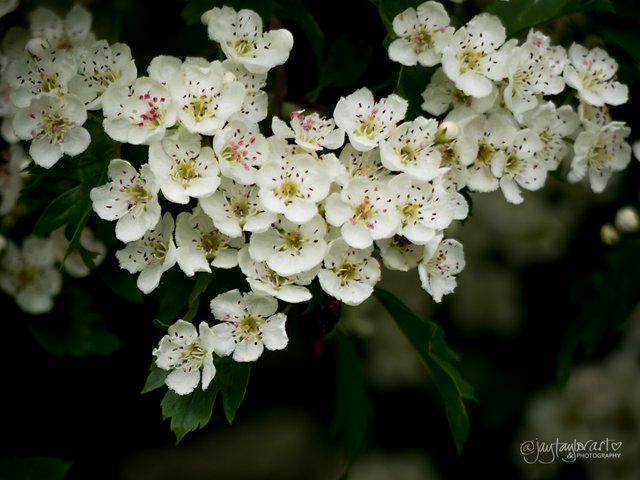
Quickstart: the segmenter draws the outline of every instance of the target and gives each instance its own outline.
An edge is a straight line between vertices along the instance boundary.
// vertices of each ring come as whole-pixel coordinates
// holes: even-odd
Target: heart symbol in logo
[[[619,442],[611,442],[610,444],[614,452],[616,452],[620,449],[622,445],[622,441],[617,441]]]

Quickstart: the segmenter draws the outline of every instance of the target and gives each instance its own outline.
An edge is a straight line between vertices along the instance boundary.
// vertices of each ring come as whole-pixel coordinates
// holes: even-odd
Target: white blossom
[[[249,252],[254,261],[266,263],[270,269],[283,276],[290,276],[309,271],[322,262],[327,246],[324,238],[326,234],[326,223],[320,215],[316,215],[308,221],[302,224],[296,224],[280,216],[267,231],[260,233],[253,233],[250,239]]]
[[[268,114],[268,103],[269,99],[265,90],[267,77],[267,73],[253,73],[248,71],[242,64],[235,61],[227,59],[222,62],[223,68],[234,76],[236,80],[244,86],[245,90],[245,96],[239,112],[234,113],[228,120],[243,120],[249,123],[257,123],[265,119]]]
[[[259,196],[265,208],[274,213],[282,213],[289,221],[303,223],[312,219],[317,213],[317,203],[325,199],[329,192],[331,180],[328,173],[324,171],[321,165],[310,153],[294,154],[286,159],[273,159],[263,164],[258,173],[257,183],[260,187]]]
[[[272,128],[274,135],[283,138],[293,138],[296,144],[297,144],[307,151],[314,152],[324,149],[336,149],[343,145],[344,141],[344,132],[336,127],[333,119],[327,119],[314,112],[305,116],[304,110],[292,112],[290,120],[290,127],[283,121],[276,117],[272,117]]]
[[[30,29],[33,36],[45,40],[51,49],[76,49],[93,42],[96,39],[91,31],[92,23],[92,16],[90,12],[80,5],[76,3],[67,13],[63,20],[47,8],[39,7],[30,14]]]
[[[65,154],[72,156],[78,155],[86,150],[90,143],[91,139],[87,130],[82,127],[87,117],[86,109],[80,100],[72,95],[58,96],[42,95],[33,99],[28,106],[17,111],[13,120],[13,129],[18,138],[25,140],[32,140],[29,149],[29,154],[37,164],[45,168],[50,168]]]
[[[271,296],[283,301],[290,303],[299,303],[311,300],[312,296],[310,290],[305,286],[310,284],[316,276],[319,270],[319,266],[308,271],[299,274],[286,276],[280,275],[269,267],[266,262],[257,262],[249,255],[249,250],[246,246],[238,254],[238,261],[241,269],[253,291],[259,293]]]
[[[396,209],[395,196],[393,192],[386,184],[378,182],[372,182],[365,179],[354,179],[345,186],[340,193],[334,192],[327,199],[325,207],[325,215],[328,223],[337,227],[341,227],[341,235],[348,244],[355,248],[367,248],[371,246],[374,240],[391,237],[395,234],[400,224],[400,216]]]
[[[78,74],[72,78],[69,84],[69,89],[83,101],[88,110],[102,109],[102,95],[111,85],[120,85],[128,87],[135,81],[137,74],[136,66],[129,47],[121,42],[110,46],[105,40],[101,40],[80,51],[76,56],[78,64]]]
[[[543,95],[554,95],[560,93],[564,88],[565,84],[562,76],[553,72],[555,65],[547,60],[544,56],[546,51],[529,42],[513,49],[507,63],[507,84],[503,92],[503,98],[506,106],[519,120],[524,112],[531,110],[538,105],[539,97]]]
[[[331,242],[323,263],[323,267],[318,274],[318,279],[323,290],[330,295],[345,304],[354,306],[360,304],[370,297],[373,292],[373,288],[381,276],[380,265],[372,256],[373,246],[363,249],[352,248],[342,239],[336,239]]]
[[[477,156],[473,162],[467,167],[466,176],[467,185],[472,191],[485,192],[495,191],[499,186],[499,180],[493,172],[492,165],[501,163],[505,160],[501,159],[506,155],[505,149],[511,142],[517,133],[518,130],[512,116],[502,113],[493,113],[485,119],[482,134],[478,140],[477,151]],[[501,157],[497,161],[496,157]]]
[[[426,244],[441,230],[446,229],[454,219],[461,220],[467,217],[468,211],[468,204],[462,195],[456,192],[449,192],[440,181],[426,182],[417,181],[405,173],[396,176],[389,183],[389,187],[395,194],[396,209],[400,217],[400,224],[396,234],[406,237],[410,241],[416,244]]]
[[[201,139],[199,135],[180,128],[169,133],[160,141],[152,142],[149,147],[149,166],[155,177],[164,196],[173,203],[187,204],[190,198],[199,198],[208,196],[215,192],[220,182],[218,166],[212,147],[201,147]]]
[[[62,285],[62,276],[55,264],[56,259],[52,239],[31,236],[24,239],[21,249],[9,240],[0,254],[0,289],[13,296],[18,306],[28,314],[41,314],[49,312],[53,307],[53,297],[59,293]]]
[[[257,360],[262,353],[265,347],[269,350],[280,350],[286,347],[288,340],[285,328],[286,317],[285,313],[276,313],[278,306],[277,300],[270,296],[252,292],[242,294],[236,289],[219,295],[210,302],[211,310],[215,318],[222,322],[212,327],[212,331],[216,338],[214,349],[217,354],[222,356],[231,355],[234,361],[241,362],[249,362]]]
[[[590,50],[579,44],[573,42],[568,53],[570,63],[565,66],[564,73],[564,78],[567,84],[577,90],[579,99],[594,106],[613,105],[618,105],[628,102],[628,87],[614,80],[618,67],[617,62],[609,56],[607,52],[597,47]]]
[[[542,149],[536,154],[537,158],[543,162],[547,170],[551,171],[556,169],[571,150],[568,140],[570,140],[578,128],[580,123],[578,116],[571,106],[567,105],[557,108],[553,102],[548,102],[526,113],[523,117],[522,125],[531,129],[537,134],[542,143]]]
[[[243,9],[237,12],[230,7],[224,6],[220,8],[216,7],[205,12],[202,16],[202,21],[207,27],[209,38],[219,44],[226,57],[242,64],[249,72],[262,74],[278,65],[282,65],[288,58],[293,45],[293,36],[288,30],[280,29],[263,32],[263,23],[259,15],[254,11]]]
[[[402,123],[391,135],[388,139],[382,141],[380,145],[380,155],[382,163],[385,167],[392,171],[404,172],[418,180],[428,181],[445,173],[446,169],[440,168],[441,160],[441,153],[434,143],[438,125],[435,119],[427,119],[421,116],[412,121]]]
[[[438,68],[431,77],[428,85],[422,93],[423,102],[421,108],[432,115],[437,116],[444,114],[456,108],[468,108],[477,113],[485,113],[493,107],[498,97],[498,89],[492,81],[490,87],[491,90],[489,94],[481,98],[477,98],[466,94],[461,90],[457,88],[455,84],[444,72],[443,68]]]
[[[490,95],[493,89],[493,81],[498,81],[506,77],[508,55],[512,45],[508,44],[503,48],[499,50],[506,38],[506,31],[498,17],[485,13],[476,16],[455,32],[451,40],[443,52],[442,64],[445,74],[455,83],[456,87],[467,95],[480,98]]]
[[[192,212],[182,212],[177,216],[175,237],[177,245],[177,262],[182,271],[188,276],[192,276],[197,272],[211,272],[211,267],[228,269],[238,265],[238,251],[244,244],[244,240],[240,238],[232,239],[215,228],[211,219],[202,211],[200,207],[196,207]]]
[[[264,232],[276,220],[277,214],[267,211],[261,203],[258,195],[259,187],[254,185],[243,185],[223,176],[219,189],[213,195],[199,199],[199,204],[203,210],[212,220],[214,224],[221,232],[230,237],[239,237],[245,232]]]
[[[112,159],[108,168],[108,183],[92,189],[90,193],[94,211],[103,219],[110,221],[117,220],[115,234],[118,239],[124,242],[130,242],[139,239],[160,220],[161,210],[157,197],[159,186],[148,164],[142,166],[139,173],[128,161],[120,159]]]
[[[42,48],[38,48],[31,51],[27,50],[23,55],[9,62],[3,75],[12,90],[10,96],[12,103],[19,108],[27,107],[32,100],[42,95],[62,96],[68,93],[70,80],[76,75],[77,69],[76,59],[71,53],[64,51],[46,50]]]
[[[131,86],[121,85],[113,85],[104,92],[102,100],[104,118],[103,127],[106,133],[112,138],[122,143],[145,144],[162,139],[166,130],[175,124],[177,117],[177,109],[167,89],[158,82],[148,77],[138,77]]]
[[[453,27],[449,26],[450,19],[443,5],[434,1],[427,1],[415,8],[409,8],[394,17],[392,24],[394,32],[399,38],[392,41],[388,48],[390,59],[404,65],[411,66],[418,64],[425,66],[433,66],[440,62],[442,51],[449,42],[454,31]]]
[[[421,245],[416,245],[403,236],[395,235],[393,238],[377,240],[375,242],[380,251],[380,255],[384,265],[391,270],[405,271],[405,272],[417,267],[423,257],[425,248]]]
[[[425,253],[422,261],[418,266],[419,275],[423,289],[428,292],[436,303],[440,302],[443,296],[453,292],[457,284],[455,276],[464,269],[465,263],[462,244],[453,239],[446,239],[442,240],[441,236],[435,238],[425,246]]]
[[[259,131],[257,124],[247,123],[240,121],[232,121],[223,129],[216,134],[213,140],[213,148],[219,163],[221,173],[225,176],[245,185],[251,185],[256,183],[259,167],[269,159],[269,146],[266,139]]]
[[[179,395],[186,395],[192,392],[201,381],[202,391],[207,389],[216,372],[212,354],[214,350],[214,334],[206,322],[201,322],[199,326],[199,334],[193,324],[180,319],[176,323],[169,327],[168,332],[160,341],[158,347],[153,350],[152,354],[155,358],[156,365],[162,370],[171,371],[165,380],[165,384]]]
[[[332,176],[335,182],[342,186],[346,186],[353,178],[365,178],[372,181],[385,181],[390,175],[389,169],[384,166],[381,161],[380,148],[375,148],[364,152],[356,150],[352,144],[347,143],[341,151],[338,159],[340,164],[331,166]]]
[[[139,273],[136,284],[143,293],[148,294],[158,286],[163,273],[177,263],[177,248],[173,240],[174,226],[174,220],[170,213],[166,212],[163,217],[154,228],[144,234],[141,239],[126,244],[124,248],[115,253],[121,267],[131,273]]]
[[[209,62],[203,58],[189,57],[182,64],[178,73],[169,80],[168,85],[169,90],[178,108],[178,120],[187,130],[204,135],[213,135],[221,130],[229,118],[240,110],[245,98],[245,92],[244,85],[234,79],[233,75],[227,72],[220,61]],[[153,60],[161,63],[165,61],[165,57],[160,56]],[[152,65],[153,69],[158,70],[160,66]]]
[[[613,172],[622,171],[629,163],[631,159],[631,146],[625,141],[631,131],[624,122],[615,121],[597,129],[588,129],[580,133],[577,137],[574,144],[574,157],[571,163],[571,169],[568,176],[568,180],[573,183],[578,182],[587,175],[592,190],[597,193],[602,192]]]
[[[362,88],[346,97],[341,97],[337,103],[333,115],[336,125],[346,132],[351,143],[356,150],[367,151],[377,146],[380,141],[388,137],[395,126],[404,119],[408,106],[408,101],[394,93],[375,102],[372,92],[366,88]]]
[[[543,145],[535,132],[529,129],[524,129],[517,132],[504,148],[504,154],[494,156],[491,165],[491,171],[499,180],[500,187],[508,202],[518,204],[523,201],[519,187],[532,191],[539,189],[544,185],[547,174],[547,168],[537,157],[537,153],[542,150]]]

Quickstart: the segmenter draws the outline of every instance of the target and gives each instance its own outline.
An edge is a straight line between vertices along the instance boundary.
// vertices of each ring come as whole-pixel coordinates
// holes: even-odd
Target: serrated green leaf
[[[244,399],[248,385],[250,373],[250,364],[231,361],[222,361],[218,363],[216,375],[214,378],[216,387],[221,392],[225,417],[230,424],[234,421],[237,412]]]
[[[525,33],[528,29],[576,12],[599,11],[614,12],[611,0],[512,0],[508,1],[497,1],[489,7],[486,11],[499,17],[506,28],[508,36],[514,36]]]
[[[434,383],[440,394],[444,403],[450,430],[459,456],[470,431],[470,421],[464,400],[474,400],[472,387],[462,376],[453,362],[458,360],[457,354],[450,349],[445,340],[444,331],[436,323],[419,318],[400,300],[389,292],[380,288],[376,288],[373,293],[391,315],[405,335],[416,349],[428,370]]]
[[[34,235],[45,236],[65,225],[76,217],[82,216],[84,210],[85,196],[86,192],[79,185],[61,194],[50,203],[43,212],[35,224],[33,231]]]
[[[0,479],[9,480],[61,480],[66,477],[73,463],[56,458],[35,456],[33,457],[22,457],[5,460],[0,463]]]
[[[558,356],[557,379],[563,383],[567,380],[572,363],[576,354],[580,351],[587,357],[593,353],[607,332],[620,328],[637,306],[640,299],[640,240],[622,242],[613,247],[606,257],[606,268],[592,278],[593,291],[585,297],[584,303],[579,313],[567,329],[562,347]]]
[[[175,435],[178,442],[182,440],[187,433],[206,426],[210,421],[214,404],[219,393],[222,397],[223,407],[226,419],[232,423],[245,395],[249,377],[250,365],[246,363],[238,363],[228,358],[216,359],[216,373],[206,392],[198,387],[190,394],[182,396],[170,390],[167,393],[161,403],[164,419],[171,419],[171,428]],[[154,384],[158,381],[156,377]]]
[[[352,342],[348,336],[337,330],[335,330],[326,338],[334,343],[336,355],[336,388],[334,414],[331,430],[336,435],[343,439],[347,455],[352,460],[361,450],[372,419],[372,407],[366,389],[359,357]]]
[[[166,420],[170,419],[171,430],[173,431],[176,437],[176,441],[180,442],[186,434],[197,429],[202,428],[208,424],[211,418],[213,406],[219,390],[212,384],[204,392],[199,386],[191,393],[187,395],[179,395],[169,389],[161,402],[163,418]]]
[[[141,391],[141,394],[147,393],[155,390],[165,385],[165,380],[169,373],[169,371],[158,368],[155,362],[156,361],[152,361],[150,368],[149,374]]]

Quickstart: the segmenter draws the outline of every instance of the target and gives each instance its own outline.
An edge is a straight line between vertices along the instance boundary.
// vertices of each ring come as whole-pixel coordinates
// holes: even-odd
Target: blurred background
[[[421,480],[461,478],[486,471],[493,477],[532,479],[640,479],[640,313],[638,309],[640,237],[619,229],[617,242],[601,235],[602,225],[615,223],[616,213],[624,206],[638,207],[639,163],[634,159],[626,171],[615,175],[603,194],[594,195],[586,184],[571,185],[551,175],[542,191],[526,192],[523,205],[508,205],[500,192],[471,195],[471,217],[447,234],[463,242],[467,264],[455,293],[436,306],[420,285],[417,273],[383,272],[381,285],[401,298],[415,312],[442,325],[450,346],[460,355],[459,369],[474,388],[478,402],[468,404],[472,430],[460,457],[456,454],[442,402],[417,354],[376,298],[356,308],[343,307],[339,318],[326,318],[320,326],[307,316],[287,322],[290,344],[283,352],[267,352],[252,368],[247,394],[232,426],[228,425],[218,401],[209,426],[188,435],[178,446],[160,407],[163,389],[141,395],[153,349],[165,331],[152,322],[168,304],[110,290],[104,278],[117,278],[123,289],[134,292],[135,282],[119,270],[114,255],[108,255],[98,274],[78,281],[65,276],[65,288],[51,314],[31,318],[21,312],[8,295],[0,294],[0,312],[5,365],[0,397],[2,446],[0,461],[21,457],[53,457],[72,463],[67,479],[214,480]],[[299,2],[322,29],[325,39],[324,65],[315,63],[308,32],[287,13],[288,1],[273,2],[273,26],[290,28],[297,40],[288,63],[272,79],[286,109],[309,108],[330,113],[338,98],[363,85],[375,90],[378,96],[392,92],[398,73],[383,45],[386,32],[373,1],[353,0],[346,12],[344,2]],[[83,1],[93,13],[96,37],[129,44],[140,74],[156,54],[210,57],[214,52],[202,24],[189,24],[184,13],[213,2],[191,1]],[[639,138],[637,107],[640,69],[628,46],[640,42],[640,13],[633,0],[590,3],[611,5],[616,12],[572,12],[543,26],[544,31],[567,48],[573,41],[606,48],[620,63],[619,79],[630,86],[630,103],[612,110],[613,118],[626,121],[632,128],[631,142]],[[521,447],[526,441],[567,441],[621,441],[620,458],[526,463]],[[359,374],[368,400],[353,404],[354,411],[336,408],[336,387],[346,354]],[[466,2],[445,5],[461,24],[492,2]],[[3,33],[40,2],[23,1],[15,12],[1,19]],[[113,242],[107,247],[118,248],[110,226],[92,217],[91,226]],[[68,312],[77,304],[90,304],[91,321],[79,320]],[[329,69],[341,68],[344,76],[323,83]],[[72,3],[60,1],[45,4],[64,13]],[[338,59],[328,53],[332,44],[343,53]],[[254,6],[257,2],[233,2],[233,6]]]

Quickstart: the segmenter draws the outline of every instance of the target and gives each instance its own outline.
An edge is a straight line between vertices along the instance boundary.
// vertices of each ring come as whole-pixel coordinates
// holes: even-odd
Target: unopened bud
[[[640,228],[640,217],[636,209],[630,206],[627,206],[620,209],[616,214],[614,223],[618,230],[625,233],[632,233],[638,231]]]
[[[601,227],[600,231],[600,235],[601,239],[605,244],[609,245],[613,245],[617,243],[620,239],[620,235],[617,229],[611,224],[607,223]]]
[[[233,73],[229,72],[225,72],[223,79],[223,84],[231,83],[232,82],[236,81],[236,77]]]
[[[638,140],[633,143],[633,153],[636,159],[640,161],[640,140]]]
[[[436,133],[435,138],[435,143],[447,143],[454,139],[458,136],[459,132],[459,126],[456,122],[448,121],[443,121],[440,125]]]

